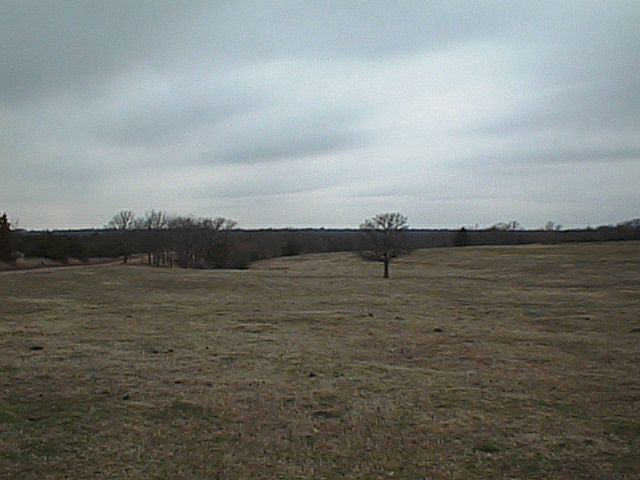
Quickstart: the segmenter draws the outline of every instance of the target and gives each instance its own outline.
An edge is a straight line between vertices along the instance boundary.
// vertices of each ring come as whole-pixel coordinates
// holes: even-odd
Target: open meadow
[[[383,280],[381,263],[365,263],[350,253],[305,255],[260,261],[247,271],[156,269],[144,266],[111,265],[0,274],[0,479],[172,478],[176,479],[293,478],[500,479],[628,479],[640,477],[640,242],[424,249],[391,264],[391,280]]]

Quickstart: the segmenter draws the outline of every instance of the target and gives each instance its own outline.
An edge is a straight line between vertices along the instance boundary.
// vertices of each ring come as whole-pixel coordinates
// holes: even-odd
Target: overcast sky
[[[234,218],[244,228],[267,226],[357,226],[363,219],[383,211],[402,211],[412,226],[435,227],[487,224],[514,219],[530,227],[552,220],[567,225],[605,224],[640,216],[640,1],[500,1],[276,2],[25,0],[0,0],[0,208],[26,228],[71,228],[103,225],[121,208],[141,213],[148,209]]]

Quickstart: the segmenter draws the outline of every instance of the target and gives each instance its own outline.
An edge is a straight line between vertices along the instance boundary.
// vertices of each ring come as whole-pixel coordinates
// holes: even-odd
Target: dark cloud
[[[549,166],[563,164],[584,164],[593,163],[612,164],[623,162],[640,163],[640,146],[636,147],[632,146],[624,147],[616,145],[607,146],[561,145],[552,146],[553,142],[541,142],[537,144],[531,143],[522,143],[515,148],[511,147],[502,151],[497,151],[471,158],[461,159],[451,163],[460,168],[472,166],[482,168],[503,170],[507,168],[509,172],[517,171],[522,172],[524,168],[534,170],[542,166]]]
[[[307,193],[320,190],[334,185],[334,182],[326,178],[320,178],[308,179],[303,183],[293,181],[290,175],[285,172],[279,172],[277,173],[272,173],[268,183],[265,183],[263,178],[253,175],[249,175],[245,178],[241,178],[231,182],[227,182],[217,185],[197,189],[191,193],[195,198],[204,199],[254,199],[259,201],[269,197],[278,196],[289,196],[294,194]]]
[[[276,118],[272,115],[257,115],[247,122],[230,123],[222,132],[224,136],[219,145],[214,146],[214,151],[206,156],[206,162],[248,163],[291,159],[301,160],[310,156],[328,154],[339,151],[351,149],[363,144],[366,138],[364,133],[357,128],[358,117],[349,115],[315,114],[310,112],[305,115],[298,114]]]
[[[514,112],[473,129],[477,132],[498,135],[515,135],[546,130],[566,129],[581,132],[616,132],[625,131],[636,134],[640,133],[640,83],[635,79],[619,79],[614,82],[585,86],[581,84],[552,93],[530,99]]]
[[[4,1],[0,25],[3,42],[0,46],[2,102],[26,102],[59,91],[72,91],[91,95],[110,77],[138,65],[146,65],[159,71],[167,71],[199,64],[221,70],[231,65],[294,58],[355,58],[370,59],[445,48],[476,39],[493,38],[500,33],[507,34],[518,9],[516,5],[453,1],[444,3],[426,2],[397,2],[393,6],[385,2],[350,3],[340,2],[248,2],[229,4],[192,0],[177,3],[166,0],[129,2],[121,0],[105,2],[52,0],[47,2],[21,1]]]
[[[246,146],[239,145],[232,147],[227,147],[218,154],[214,154],[213,161],[218,161],[236,163],[256,162],[273,160],[292,159],[303,159],[313,155],[326,154],[358,146],[360,138],[356,134],[336,129],[328,129],[312,131],[304,128],[298,128],[291,131],[286,137],[276,138],[265,138]]]
[[[222,121],[230,119],[239,114],[247,112],[257,107],[257,101],[255,105],[245,98],[230,99],[226,97],[216,104],[201,100],[178,101],[170,97],[155,100],[134,108],[125,108],[119,111],[114,115],[107,115],[99,121],[96,127],[96,136],[113,145],[132,146],[160,146],[181,140],[181,136],[202,128],[214,125]]]
[[[633,147],[621,148],[617,146],[613,146],[608,148],[604,147],[587,148],[581,147],[576,147],[572,149],[543,149],[522,154],[514,154],[503,157],[503,161],[513,165],[526,164],[534,167],[542,163],[548,164],[580,162],[599,162],[606,163],[622,161],[640,162],[640,147]]]
[[[187,29],[189,22],[202,13],[205,2],[190,2],[188,8],[180,8],[173,2],[162,0],[131,2],[115,0],[109,2],[52,0],[46,2],[34,1],[3,1],[0,19],[0,63],[4,66],[0,70],[1,102],[7,104],[34,101],[61,91],[71,91],[92,96],[100,86],[114,75],[140,64],[154,64],[162,55],[163,50],[172,46],[174,39]]]

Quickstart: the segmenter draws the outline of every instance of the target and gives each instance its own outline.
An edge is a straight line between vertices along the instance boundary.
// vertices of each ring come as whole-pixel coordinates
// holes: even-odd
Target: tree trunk
[[[386,255],[385,257],[384,262],[384,278],[389,278],[389,259]]]

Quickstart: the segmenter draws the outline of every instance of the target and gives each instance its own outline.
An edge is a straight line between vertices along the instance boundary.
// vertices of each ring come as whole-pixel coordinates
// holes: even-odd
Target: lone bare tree
[[[381,213],[363,222],[360,226],[366,245],[366,249],[360,252],[360,256],[366,260],[383,262],[384,266],[384,278],[389,278],[389,265],[392,259],[402,255],[408,253],[408,250],[401,248],[401,235],[407,228],[407,218],[404,214],[397,213]]]
[[[116,214],[108,223],[107,228],[119,230],[122,238],[122,250],[124,263],[127,263],[129,254],[129,248],[126,230],[131,230],[135,222],[135,213],[129,210],[123,210]]]

